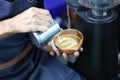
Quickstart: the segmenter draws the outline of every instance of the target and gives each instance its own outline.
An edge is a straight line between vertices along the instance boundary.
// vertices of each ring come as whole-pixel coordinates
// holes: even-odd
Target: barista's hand
[[[43,32],[47,30],[49,25],[52,24],[50,23],[54,21],[53,20],[48,10],[38,8],[34,7],[32,7],[28,9],[23,12],[12,18],[1,21],[0,22],[0,38],[2,38],[15,33],[25,33],[30,32],[41,31]]]
[[[34,7],[32,7],[26,10],[20,14],[12,18],[11,17],[11,21],[10,25],[11,23],[11,28],[13,28],[13,33],[24,33],[28,32],[41,31],[43,32],[47,30],[49,25],[50,25],[53,20],[48,10],[38,8]]]
[[[55,55],[59,56],[63,56],[63,58],[67,61],[69,61],[70,58],[69,55],[68,55],[65,53],[60,53],[56,46],[55,45],[53,40],[51,40],[48,44],[52,49],[49,48],[50,52],[50,55],[55,56]],[[77,58],[80,54],[81,51],[82,53],[83,49],[84,48],[80,48],[79,50],[73,53],[74,57]]]

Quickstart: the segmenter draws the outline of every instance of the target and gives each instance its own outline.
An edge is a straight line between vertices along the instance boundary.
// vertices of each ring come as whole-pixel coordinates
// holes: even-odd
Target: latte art
[[[66,34],[64,35],[58,36],[58,37],[55,41],[56,46],[62,49],[73,49],[77,47],[79,42],[80,42],[80,38],[78,36],[71,34]]]
[[[77,51],[79,51],[82,45],[83,41],[83,35],[79,30],[73,29],[64,29],[66,30],[61,30],[58,35],[57,33],[52,39],[53,40],[54,40],[55,45],[58,50],[61,54],[64,53],[71,55],[72,54]]]

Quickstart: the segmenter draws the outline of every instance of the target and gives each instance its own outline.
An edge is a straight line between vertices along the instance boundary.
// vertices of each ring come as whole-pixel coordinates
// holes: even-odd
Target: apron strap
[[[30,42],[20,55],[13,59],[5,63],[1,64],[0,65],[0,70],[10,67],[16,64],[24,58],[31,49],[32,48],[32,44]]]

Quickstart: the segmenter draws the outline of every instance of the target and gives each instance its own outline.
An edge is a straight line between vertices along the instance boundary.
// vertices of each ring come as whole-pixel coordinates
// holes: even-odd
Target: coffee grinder
[[[120,23],[118,18],[119,14],[117,12],[114,8],[119,5],[120,1],[120,0],[79,0],[80,5],[81,5],[87,8],[86,9],[77,11],[76,24],[76,29],[80,30],[83,34],[84,35],[84,39],[83,46],[84,50],[80,55],[78,59],[77,59],[75,63],[69,63],[69,67],[70,66],[76,70],[76,71],[82,75],[88,79],[86,80],[116,80],[118,74],[117,73],[117,55],[118,51],[117,46],[118,41],[117,36],[117,28],[119,27]]]

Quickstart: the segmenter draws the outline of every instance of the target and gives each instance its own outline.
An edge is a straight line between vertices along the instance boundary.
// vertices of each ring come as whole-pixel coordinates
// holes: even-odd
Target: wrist
[[[9,19],[1,21],[0,22],[0,38],[4,37],[13,33],[13,29],[10,24],[11,22],[11,20]]]

